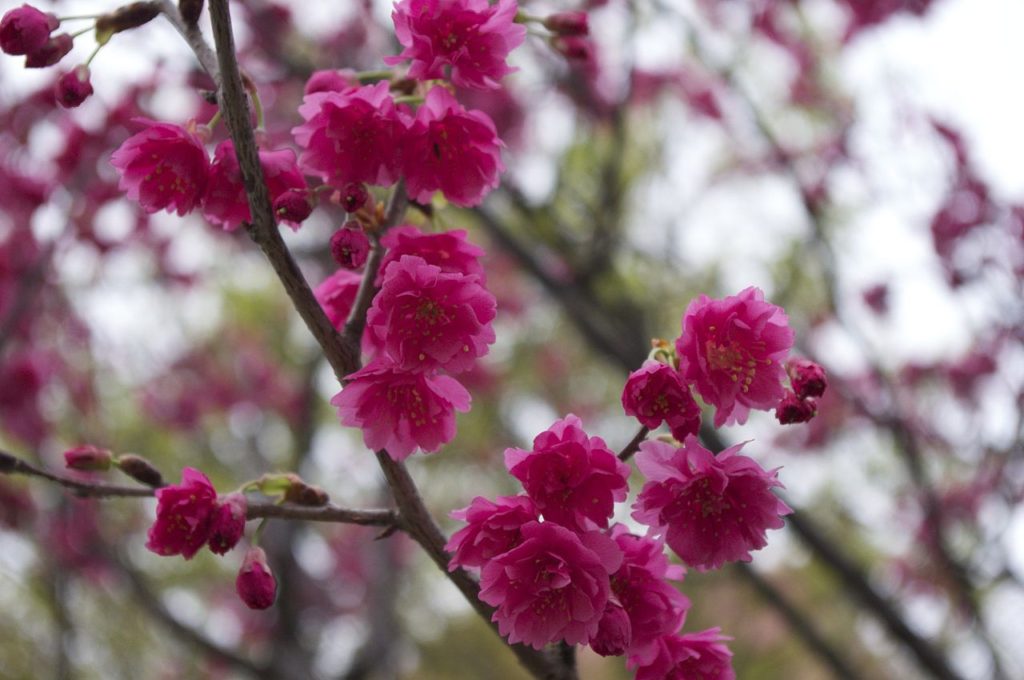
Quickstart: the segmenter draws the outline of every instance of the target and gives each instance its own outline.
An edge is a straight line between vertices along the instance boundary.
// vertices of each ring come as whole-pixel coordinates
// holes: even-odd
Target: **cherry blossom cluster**
[[[366,445],[375,450],[385,449],[397,461],[405,458],[418,448],[431,453],[455,437],[455,411],[468,411],[471,396],[453,376],[471,368],[495,340],[492,323],[496,315],[496,300],[487,290],[479,258],[484,252],[469,242],[463,230],[427,234],[408,224],[393,229],[380,241],[387,249],[377,281],[380,287],[367,314],[363,346],[373,357],[364,368],[346,377],[347,386],[332,399],[343,424],[361,428]],[[318,287],[317,294],[334,324],[343,324],[354,301],[360,277],[342,269]]]
[[[766,531],[781,528],[789,508],[772,491],[782,483],[735,445],[715,455],[696,440],[702,414],[690,388],[716,410],[715,425],[746,420],[750,408],[772,409],[787,392],[783,363],[794,339],[784,311],[764,300],[761,291],[752,288],[718,301],[702,295],[692,302],[682,320],[683,333],[674,344],[656,342],[652,358],[628,378],[622,398],[624,410],[648,429],[667,423],[673,438],[640,442],[636,461],[646,480],[632,507],[632,519],[648,528],[644,536],[632,534],[623,524],[610,524],[616,504],[627,500],[629,468],[600,438],[587,435],[579,418],[571,414],[536,437],[531,450],[507,449],[505,467],[522,485],[523,493],[491,500],[479,496],[452,516],[468,523],[449,539],[450,568],[480,569],[480,599],[496,608],[492,617],[508,640],[539,648],[551,643],[586,644],[602,655],[625,655],[637,678],[733,678],[729,652],[718,629],[680,635],[690,602],[668,581],[682,579],[683,567],[670,565],[663,550],[666,543],[686,565],[704,572],[734,561],[750,561],[752,552],[767,545]],[[792,364],[792,392],[807,400],[824,392],[825,378],[820,366],[804,361]]]
[[[701,411],[690,388],[707,404],[715,408],[714,427],[745,423],[751,410],[774,410],[781,423],[807,422],[816,412],[815,398],[823,394],[827,383],[824,372],[817,364],[805,359],[786,360],[795,339],[784,310],[764,300],[762,290],[750,287],[735,295],[716,301],[703,294],[690,303],[683,317],[681,334],[672,345],[660,341],[651,359],[628,377],[622,396],[624,410],[650,429],[667,423],[674,438],[680,441],[698,433],[701,422]],[[791,390],[785,386],[787,374],[792,385]]]

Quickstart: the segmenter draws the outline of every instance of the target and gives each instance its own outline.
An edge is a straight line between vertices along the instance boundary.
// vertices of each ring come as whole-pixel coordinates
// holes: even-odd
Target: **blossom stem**
[[[206,124],[206,126],[212,131],[220,121],[222,117],[222,113],[219,107]]]
[[[407,95],[394,98],[394,102],[397,104],[422,104],[424,100],[424,97],[420,95]]]
[[[643,425],[633,438],[622,450],[618,455],[618,458],[623,461],[629,460],[639,449],[640,444],[645,440],[651,429]]]
[[[70,37],[73,39],[80,36],[92,31],[95,29],[95,25],[93,25],[88,27],[84,28],[70,34]]]
[[[355,76],[359,81],[361,83],[371,83],[382,80],[387,80],[392,78],[394,74],[392,70],[388,69],[382,69],[380,70],[370,70],[357,72]]]
[[[76,15],[62,16],[57,18],[58,22],[81,20],[93,20],[97,19],[103,15],[97,14],[93,15]]]
[[[105,43],[98,43],[94,49],[84,63],[85,66],[88,67],[97,55]]]

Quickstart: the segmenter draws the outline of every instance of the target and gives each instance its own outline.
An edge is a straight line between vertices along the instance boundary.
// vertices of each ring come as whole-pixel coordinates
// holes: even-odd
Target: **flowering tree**
[[[161,0],[110,7],[93,2],[10,7],[0,21],[0,49],[47,73],[39,81],[11,66],[12,92],[3,102],[0,268],[0,517],[12,586],[0,590],[9,618],[1,645],[14,676],[121,674],[289,678],[456,678],[1013,677],[1023,670],[1005,610],[1023,596],[1008,532],[1020,495],[1022,208],[989,186],[962,132],[925,111],[908,114],[912,136],[948,165],[948,190],[918,215],[947,306],[963,318],[960,356],[898,355],[880,344],[903,280],[859,282],[848,214],[869,208],[873,156],[855,143],[862,123],[830,70],[839,56],[888,22],[935,12],[931,2],[829,0],[644,7],[610,2],[562,12],[504,0],[401,0],[384,15],[371,2],[329,11],[302,3]],[[752,237],[755,253],[708,217],[722,194],[757,204],[766,186],[792,214],[786,231]],[[657,70],[633,62],[647,43],[687,47]],[[769,88],[754,86],[767,58],[785,64]],[[126,54],[143,68],[129,76],[107,55]],[[692,147],[694,160],[680,181],[678,150]],[[724,258],[690,252],[701,241]],[[617,41],[590,26],[620,27]]]

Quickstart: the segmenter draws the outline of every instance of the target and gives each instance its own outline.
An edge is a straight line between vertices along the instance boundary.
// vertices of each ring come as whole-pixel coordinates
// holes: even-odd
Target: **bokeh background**
[[[720,626],[731,636],[738,678],[1024,678],[1024,543],[1022,419],[1024,297],[1024,90],[1020,85],[1024,4],[1016,0],[596,0],[585,5],[524,2],[530,15],[586,8],[593,32],[585,50],[566,56],[543,30],[531,30],[503,90],[469,102],[491,114],[506,145],[504,184],[476,211],[435,204],[432,217],[413,215],[423,228],[465,228],[487,251],[488,284],[499,300],[498,343],[468,382],[475,404],[444,451],[410,461],[428,504],[449,532],[458,525],[446,515],[476,497],[515,492],[501,458],[570,411],[617,449],[637,428],[618,405],[624,377],[643,362],[653,338],[674,339],[687,303],[700,292],[721,297],[755,284],[789,313],[802,353],[827,367],[832,384],[811,424],[782,427],[767,413],[718,433],[721,445],[752,439],[744,451],[779,473],[795,515],[748,567],[688,575],[681,587],[693,603],[686,629]],[[96,95],[74,112],[54,107],[51,86],[60,72],[87,58],[95,43],[87,33],[58,68],[29,72],[12,56],[0,59],[0,443],[7,451],[57,469],[64,449],[83,441],[147,456],[172,480],[185,465],[204,469],[223,492],[270,471],[294,470],[349,507],[386,506],[388,491],[359,434],[340,427],[328,400],[339,388],[259,252],[240,233],[224,233],[195,216],[142,215],[120,195],[108,154],[130,134],[132,117],[207,121],[213,112],[198,92],[211,86],[172,27],[160,19],[111,41],[91,64]],[[271,521],[264,538],[280,587],[278,603],[265,613],[246,610],[233,593],[239,555],[160,558],[143,548],[154,502],[77,500],[37,480],[0,477],[0,678],[521,678],[516,662],[416,546],[400,535],[377,541],[374,529]],[[317,68],[379,69],[383,56],[397,53],[387,3],[249,1],[232,4],[242,64],[260,86],[270,143],[289,145],[305,78]],[[286,239],[313,285],[334,270],[326,243],[345,215],[327,205]],[[628,678],[622,661],[580,653],[582,678]],[[118,2],[34,3],[64,16],[110,11]]]

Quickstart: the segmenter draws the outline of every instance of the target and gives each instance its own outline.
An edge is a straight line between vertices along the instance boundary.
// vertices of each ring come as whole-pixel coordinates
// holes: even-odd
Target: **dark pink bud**
[[[37,9],[26,4],[18,8],[7,11],[0,22],[0,48],[5,53],[12,55],[24,55],[37,51],[44,47],[49,40],[51,32],[60,24],[54,14],[44,13]]]
[[[104,471],[109,469],[113,458],[111,451],[86,444],[65,451],[64,455],[66,468],[84,471]]]
[[[232,493],[218,498],[210,520],[210,535],[208,541],[208,548],[216,554],[222,555],[233,549],[243,535],[246,521],[247,501],[244,495],[240,493]]]
[[[299,223],[309,217],[313,209],[308,197],[308,192],[303,189],[288,189],[280,194],[273,202],[274,213],[280,220]]]
[[[117,458],[116,464],[124,474],[144,484],[154,487],[163,487],[165,483],[160,472],[146,459],[134,454],[124,454]]]
[[[73,46],[73,41],[71,36],[67,34],[60,34],[51,38],[41,47],[28,53],[26,57],[25,64],[25,68],[42,68],[54,65],[60,61],[64,56],[70,52]]]
[[[303,93],[307,95],[319,92],[343,92],[347,90],[358,88],[360,84],[355,72],[348,69],[340,70],[323,70],[315,71],[307,81]]]
[[[792,391],[787,390],[785,395],[776,408],[775,414],[778,421],[783,425],[808,422],[816,415],[816,404],[815,400],[811,398],[801,399]]]
[[[572,11],[560,12],[550,15],[544,20],[543,25],[552,32],[562,36],[581,36],[589,34],[588,14],[584,12]]]
[[[369,198],[369,194],[365,186],[361,183],[352,182],[345,185],[340,194],[342,207],[349,213],[354,213],[366,204]]]
[[[365,264],[370,250],[370,244],[366,235],[359,227],[358,222],[350,221],[344,227],[333,234],[330,241],[330,248],[333,258],[341,267],[353,270],[358,269]]]
[[[799,399],[805,399],[811,397],[819,397],[823,395],[827,386],[827,379],[823,368],[814,362],[806,359],[793,358],[788,361],[786,367],[793,390]]]
[[[625,654],[630,645],[632,636],[630,619],[625,610],[617,604],[609,602],[600,621],[597,634],[590,642],[591,648],[598,654],[602,656],[617,656]]]
[[[72,108],[77,107],[93,94],[93,88],[90,81],[90,73],[88,67],[80,65],[61,76],[57,83],[55,89],[56,100],[59,105],[65,108]]]
[[[251,609],[266,609],[272,605],[276,596],[276,581],[268,565],[265,552],[260,547],[251,547],[246,554],[236,580],[236,591],[243,602]]]
[[[552,40],[552,44],[555,49],[570,61],[587,62],[592,62],[594,59],[594,51],[593,44],[587,39],[581,36],[558,36]]]

